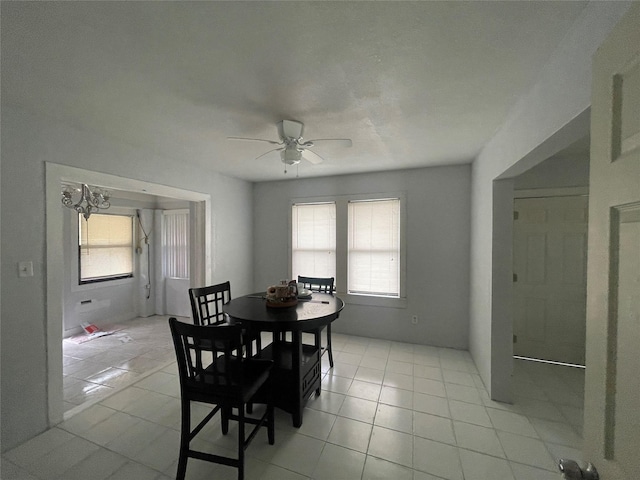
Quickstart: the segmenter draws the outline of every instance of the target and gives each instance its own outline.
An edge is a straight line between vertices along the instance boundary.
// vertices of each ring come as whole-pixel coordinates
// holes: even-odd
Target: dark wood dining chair
[[[270,375],[273,364],[272,360],[249,358],[235,354],[242,344],[242,328],[238,325],[227,325],[207,326],[184,323],[172,317],[169,323],[178,366],[181,400],[181,428],[179,456],[176,479],[181,480],[185,478],[188,457],[238,468],[238,480],[244,479],[244,463],[245,451],[262,426],[266,426],[269,445],[274,445],[275,438],[273,396]],[[219,411],[221,415],[221,428],[224,435],[229,432],[229,420],[238,421],[238,458],[227,457],[192,449],[191,442],[205,426]],[[258,418],[245,416],[245,407],[260,389],[262,398],[266,398],[266,411]],[[212,410],[191,430],[191,401],[213,405]],[[249,435],[245,436],[245,424],[255,425]]]
[[[333,294],[335,289],[334,282],[334,277],[314,277],[298,276],[298,284],[307,289],[313,292],[329,293]],[[324,327],[319,328],[313,331],[305,332],[313,334],[315,338],[315,345],[321,351],[321,356],[328,352],[330,367],[333,368],[334,364],[333,360],[331,338],[331,323],[326,325],[326,332],[327,340],[326,347],[322,347],[322,331]]]
[[[223,310],[223,306],[230,301],[231,297],[230,282],[228,281],[222,283],[208,286],[189,289],[189,294],[194,324],[199,325],[218,325],[228,323],[228,318]],[[244,338],[245,342],[246,354],[250,357],[254,355],[253,348],[254,341],[256,346],[255,353],[257,356],[262,348],[260,333],[258,332],[254,334],[245,334]]]

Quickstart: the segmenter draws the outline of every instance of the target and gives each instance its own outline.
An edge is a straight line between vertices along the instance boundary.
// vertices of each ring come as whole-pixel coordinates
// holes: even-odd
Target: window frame
[[[293,272],[293,253],[294,249],[293,244],[294,244],[293,237],[293,211],[295,206],[320,205],[333,205],[337,225],[337,206],[335,201],[323,202],[308,202],[293,202],[290,209],[290,218],[289,241],[290,252],[289,257],[289,274],[291,278],[297,278],[295,272]],[[315,276],[329,277],[330,276],[337,277],[337,231],[336,234],[336,238],[334,238],[335,246],[332,251],[334,256],[333,260],[336,272],[332,274],[316,274]],[[334,231],[336,226],[334,225]]]
[[[336,292],[346,304],[380,307],[397,308],[407,308],[406,289],[407,271],[406,267],[407,217],[407,197],[405,191],[393,191],[389,192],[380,192],[325,196],[301,197],[291,198],[289,208],[288,255],[288,268],[289,276],[292,276],[292,208],[294,204],[317,203],[335,202],[336,206]],[[350,294],[347,287],[348,275],[348,205],[350,201],[381,200],[395,198],[400,199],[400,276],[399,297],[392,297],[363,294]]]
[[[400,253],[400,218],[401,200],[396,197],[390,197],[382,199],[350,200],[348,203],[348,219],[349,232],[347,250],[348,259],[347,264],[348,273],[347,286],[347,292],[351,295],[359,295],[388,298],[400,298]],[[357,241],[354,237],[355,231],[353,227],[355,220],[352,216],[356,213],[357,205],[364,205],[382,202],[393,202],[395,206],[397,203],[398,213],[397,220],[398,224],[397,237],[394,236],[394,240],[397,240],[397,260],[396,264],[397,272],[397,292],[385,294],[368,291],[356,291],[349,283],[350,279],[355,281],[355,277],[352,273],[352,267],[355,268],[352,261],[353,257],[358,256],[358,252],[366,252],[370,254],[377,251],[370,249],[359,249],[353,248],[353,243]],[[386,250],[387,253],[392,250]]]
[[[130,281],[134,278],[136,270],[135,245],[136,243],[136,232],[135,215],[130,211],[125,212],[110,211],[110,212],[96,213],[100,215],[109,215],[123,217],[129,217],[131,221],[131,227],[132,231],[131,240],[131,251],[132,269],[131,273],[105,276],[92,278],[87,280],[82,280],[82,269],[81,254],[82,248],[80,244],[80,222],[84,220],[81,214],[77,215],[75,223],[76,227],[76,232],[75,236],[77,243],[76,247],[77,249],[77,287],[84,287],[94,285],[99,286],[108,283],[111,285],[117,285],[123,283],[123,281]]]

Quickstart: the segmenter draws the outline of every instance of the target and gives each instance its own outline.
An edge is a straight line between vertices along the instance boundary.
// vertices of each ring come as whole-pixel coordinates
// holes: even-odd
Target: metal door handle
[[[560,472],[561,472],[566,480],[599,480],[599,475],[594,465],[588,462],[586,469],[582,469],[575,460],[565,459],[560,459],[558,464]]]

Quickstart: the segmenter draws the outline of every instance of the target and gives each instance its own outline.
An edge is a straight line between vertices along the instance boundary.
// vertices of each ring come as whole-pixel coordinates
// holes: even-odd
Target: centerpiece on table
[[[286,280],[282,280],[280,284],[268,287],[266,293],[266,306],[276,308],[293,306],[298,303],[298,297],[297,284],[295,280],[288,282]]]

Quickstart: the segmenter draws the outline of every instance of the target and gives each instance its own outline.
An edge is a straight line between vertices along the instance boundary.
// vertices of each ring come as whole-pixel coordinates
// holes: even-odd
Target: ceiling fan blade
[[[284,147],[282,147],[278,148],[272,149],[262,154],[255,158],[255,160],[256,160],[272,152],[277,151],[284,150]]]
[[[304,142],[303,146],[312,146],[317,142],[325,142],[329,141],[334,142],[339,142],[340,145],[346,147],[351,147],[352,145],[352,140],[350,139],[334,138],[328,138],[324,139],[318,139],[308,140]]]
[[[281,145],[284,143],[271,140],[263,139],[252,138],[240,137],[227,137],[227,139],[234,140],[239,140],[258,141],[265,142],[276,145]]]
[[[324,161],[324,158],[322,157],[318,154],[310,150],[304,149],[303,151],[302,149],[302,154],[303,158],[313,164],[318,164]]]

